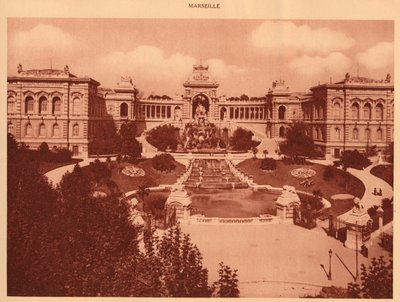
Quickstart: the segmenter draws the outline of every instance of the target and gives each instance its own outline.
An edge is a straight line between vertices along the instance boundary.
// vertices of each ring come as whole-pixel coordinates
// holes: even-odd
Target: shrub
[[[252,140],[253,134],[254,136],[253,132],[241,128],[237,128],[230,139],[230,144],[233,150],[238,151],[247,151],[252,149],[252,147],[256,147],[259,143],[259,142]]]
[[[307,208],[309,204],[311,210],[320,210],[323,208],[323,204],[320,197],[318,196],[311,196],[307,194],[302,194],[300,193],[298,194],[302,205],[302,207]]]
[[[326,166],[324,171],[323,173],[323,177],[325,181],[328,181],[333,179],[335,174],[335,167],[331,165],[332,166]]]
[[[157,155],[152,158],[152,164],[154,168],[155,169],[161,171],[165,171],[169,172],[175,169],[176,167],[174,158],[169,154],[167,153],[162,153],[164,154]]]
[[[48,162],[53,162],[62,163],[71,161],[72,153],[71,151],[64,148],[61,148],[51,152],[48,157]]]
[[[367,156],[361,153],[357,150],[348,150],[344,152],[341,158],[342,163],[345,167],[349,167],[357,169],[362,169],[370,165],[371,163]]]
[[[276,170],[277,166],[277,164],[275,160],[271,158],[265,158],[261,161],[261,166],[259,167],[263,170]]]
[[[168,148],[171,148],[172,150],[176,150],[178,143],[178,139],[176,134],[177,132],[175,127],[171,125],[164,125],[162,126],[154,129],[150,131],[147,137],[148,142],[159,150],[164,151]]]

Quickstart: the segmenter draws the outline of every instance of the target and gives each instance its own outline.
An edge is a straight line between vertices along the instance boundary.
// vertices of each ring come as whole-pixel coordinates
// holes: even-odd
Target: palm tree
[[[264,149],[266,150],[263,150],[264,157],[265,159],[268,153],[268,150]]]

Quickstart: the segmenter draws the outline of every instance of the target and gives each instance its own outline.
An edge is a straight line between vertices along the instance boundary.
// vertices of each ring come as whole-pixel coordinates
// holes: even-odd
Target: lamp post
[[[332,280],[332,277],[331,264],[332,253],[333,253],[331,249],[328,251],[329,257],[329,269],[328,276],[328,280]]]

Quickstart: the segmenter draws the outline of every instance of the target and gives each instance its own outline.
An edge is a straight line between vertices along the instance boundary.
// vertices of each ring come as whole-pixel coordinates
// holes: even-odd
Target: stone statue
[[[69,74],[69,66],[67,65],[65,65],[64,70],[65,73],[68,74]]]
[[[363,208],[364,207],[360,204],[360,200],[357,196],[355,199],[354,197],[354,206],[352,210],[353,213],[360,213]]]
[[[20,73],[23,71],[23,68],[21,64],[20,63],[17,67],[17,72]]]
[[[391,75],[388,73],[385,80],[386,83],[390,83],[391,81]]]
[[[198,105],[195,112],[195,116],[196,120],[200,119],[201,118],[205,118],[206,114],[206,110],[204,106],[202,104],[198,104]]]
[[[350,78],[350,74],[347,72],[345,75],[345,79],[347,82]]]

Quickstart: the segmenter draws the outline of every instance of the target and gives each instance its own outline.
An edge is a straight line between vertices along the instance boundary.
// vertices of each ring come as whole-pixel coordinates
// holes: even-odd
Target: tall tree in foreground
[[[142,148],[141,144],[140,144],[136,138],[137,134],[137,130],[136,126],[134,122],[130,121],[131,122],[123,123],[121,126],[119,130],[120,139],[121,143],[121,149],[120,154],[126,156],[127,156],[131,159],[135,159],[141,156]]]
[[[219,274],[219,280],[214,283],[213,287],[215,288],[217,297],[239,297],[240,292],[238,288],[238,279],[237,270],[233,270],[222,262],[220,264],[220,268],[218,272]]]
[[[351,298],[372,298],[376,299],[391,298],[393,297],[393,259],[390,259],[387,263],[382,256],[379,259],[373,258],[368,268],[363,264],[361,266],[361,284],[355,283],[350,283],[348,287],[348,291]]]

